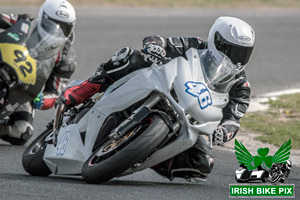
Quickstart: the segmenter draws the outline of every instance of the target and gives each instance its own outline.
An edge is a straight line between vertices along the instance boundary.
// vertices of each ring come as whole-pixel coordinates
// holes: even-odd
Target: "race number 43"
[[[206,86],[202,83],[198,82],[193,82],[189,81],[185,83],[186,89],[185,91],[189,94],[195,97],[197,97],[199,104],[200,108],[203,109],[207,108],[208,106],[212,105],[212,100],[211,95],[209,91]]]

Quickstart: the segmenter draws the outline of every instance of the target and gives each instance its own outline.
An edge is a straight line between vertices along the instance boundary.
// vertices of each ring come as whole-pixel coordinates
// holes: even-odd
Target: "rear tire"
[[[144,159],[158,147],[162,142],[165,138],[169,132],[169,128],[163,120],[159,115],[153,115],[148,118],[144,120],[121,138],[114,141],[110,139],[99,147],[87,160],[84,165],[82,171],[82,175],[84,180],[89,183],[102,183],[107,181],[119,175],[135,164]]]
[[[41,176],[45,177],[51,174],[52,173],[51,171],[45,163],[43,159],[43,158],[47,144],[51,141],[46,141],[45,139],[51,134],[52,130],[53,129],[47,129],[39,135],[26,149],[23,155],[22,159],[22,163],[24,170],[28,173],[33,176]]]

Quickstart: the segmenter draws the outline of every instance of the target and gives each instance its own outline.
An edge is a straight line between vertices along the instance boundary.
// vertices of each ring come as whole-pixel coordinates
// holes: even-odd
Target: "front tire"
[[[165,138],[169,132],[169,128],[163,120],[159,115],[153,115],[148,118],[144,120],[130,131],[120,138],[116,140],[112,140],[110,139],[102,145],[88,158],[83,167],[82,171],[82,175],[84,180],[89,183],[102,183],[107,181],[119,175],[135,164],[144,159],[158,147],[162,142]]]
[[[43,158],[47,144],[51,141],[49,139],[47,142],[46,138],[51,134],[52,130],[53,129],[47,129],[39,135],[26,149],[23,155],[22,159],[22,163],[24,170],[28,173],[33,176],[41,176],[45,177],[51,174],[52,173],[44,161]]]

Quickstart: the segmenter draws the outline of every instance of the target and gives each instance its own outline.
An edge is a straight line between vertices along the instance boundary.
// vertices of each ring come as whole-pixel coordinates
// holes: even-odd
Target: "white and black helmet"
[[[74,28],[76,20],[76,16],[75,11],[73,7],[68,1],[64,0],[46,0],[39,10],[38,19],[38,31],[39,31],[41,35],[43,31],[47,30],[47,27],[43,27],[43,23],[42,23],[44,19],[48,19],[54,22],[60,26],[65,36],[68,37],[72,32]]]
[[[214,52],[218,52],[214,50],[222,51],[226,56],[230,58],[231,62],[236,65],[240,68],[244,68],[248,62],[252,52],[254,45],[255,38],[255,34],[253,30],[250,25],[243,21],[237,18],[231,17],[219,17],[215,22],[211,28],[209,33],[208,40],[208,49]],[[222,56],[215,55],[217,58]]]

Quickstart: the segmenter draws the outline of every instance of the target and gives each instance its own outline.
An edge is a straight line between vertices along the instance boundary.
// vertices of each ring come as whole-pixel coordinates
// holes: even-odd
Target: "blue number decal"
[[[204,109],[211,105],[212,105],[212,100],[211,95],[209,91],[205,85],[203,83],[195,82],[194,82],[189,81],[185,83],[185,85],[187,88],[185,91],[189,94],[193,96],[198,98],[199,105],[201,109]]]
[[[57,146],[56,151],[57,149],[56,154],[58,156],[63,156],[66,150],[70,135],[70,130],[66,131],[60,140]]]

